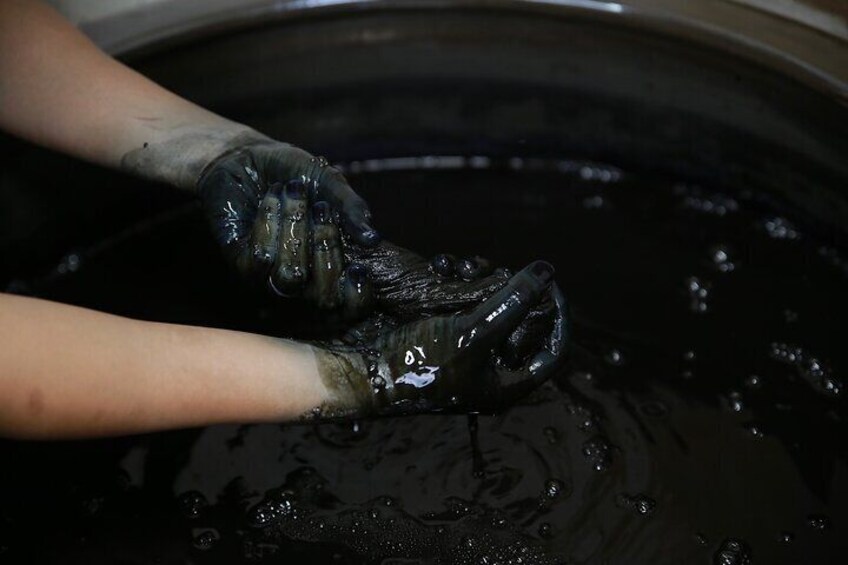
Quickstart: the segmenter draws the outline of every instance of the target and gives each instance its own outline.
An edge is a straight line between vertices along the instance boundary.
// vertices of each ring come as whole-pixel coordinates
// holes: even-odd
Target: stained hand
[[[568,337],[564,298],[552,280],[554,270],[548,263],[536,261],[508,280],[506,285],[477,307],[459,314],[435,316],[397,326],[377,320],[364,325],[352,335],[357,344],[333,344],[315,348],[319,371],[332,399],[314,413],[317,418],[340,418],[353,416],[448,411],[492,411],[514,402],[550,377],[563,361]],[[555,306],[555,316],[549,332],[535,352],[517,368],[506,365],[498,354],[509,336],[549,292]]]
[[[208,165],[198,181],[198,191],[215,235],[230,260],[243,275],[264,284],[281,296],[302,296],[324,310],[343,309],[350,318],[360,317],[370,309],[371,297],[367,269],[355,262],[346,263],[342,251],[342,232],[356,245],[366,249],[379,242],[379,234],[370,226],[371,214],[364,200],[353,191],[341,173],[322,159],[290,145],[269,140],[259,140],[229,151]]]

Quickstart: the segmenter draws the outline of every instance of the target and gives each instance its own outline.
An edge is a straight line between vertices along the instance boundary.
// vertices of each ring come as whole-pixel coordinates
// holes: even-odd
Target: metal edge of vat
[[[681,2],[677,0],[521,0],[249,0],[240,2],[232,0],[124,0],[107,9],[78,0],[53,0],[57,5],[104,49],[115,55],[130,57],[207,35],[271,23],[275,21],[313,16],[389,10],[486,9],[505,11],[530,11],[558,17],[588,17],[622,26],[629,26],[705,45],[754,62],[790,77],[848,106],[848,8],[823,8],[797,3],[778,2],[771,5],[751,0],[722,0]]]

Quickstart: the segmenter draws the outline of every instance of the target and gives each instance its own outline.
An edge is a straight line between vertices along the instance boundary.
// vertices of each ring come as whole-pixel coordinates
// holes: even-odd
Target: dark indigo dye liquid
[[[841,322],[848,317],[848,256],[777,201],[740,188],[723,192],[666,179],[644,178],[610,167],[587,163],[459,158],[346,163],[351,182],[371,204],[375,220],[388,239],[425,254],[484,255],[499,265],[518,268],[536,258],[551,261],[572,305],[575,343],[569,368],[527,401],[498,416],[422,416],[328,425],[223,426],[118,439],[61,443],[0,442],[0,562],[5,563],[652,563],[842,563],[848,546],[848,480],[845,395],[840,379],[848,364]],[[226,268],[195,207],[190,205],[147,220],[95,247],[76,249],[46,277],[12,282],[39,296],[145,319],[217,326],[305,339],[321,334],[298,308],[252,296]]]

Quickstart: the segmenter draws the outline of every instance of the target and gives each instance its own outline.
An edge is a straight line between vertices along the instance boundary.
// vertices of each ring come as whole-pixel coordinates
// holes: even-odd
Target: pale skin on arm
[[[317,371],[314,350],[308,345],[241,332],[139,321],[43,300],[0,294],[0,436],[34,439],[71,438],[116,435],[230,422],[275,422],[297,418],[328,399],[328,394]]]
[[[249,128],[221,117],[172,93],[102,52],[86,37],[52,8],[36,0],[2,0],[0,7],[0,128],[29,141],[108,167],[120,168],[125,155],[149,148],[151,153],[170,142],[169,149],[174,150],[174,140],[191,139],[179,146],[180,163],[169,163],[166,169],[137,171],[149,177],[192,191],[198,173],[209,157],[225,149],[232,137],[240,135],[261,136]]]

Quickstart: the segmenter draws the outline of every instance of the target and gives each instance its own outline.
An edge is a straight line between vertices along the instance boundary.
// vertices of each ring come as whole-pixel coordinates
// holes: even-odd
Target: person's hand
[[[302,296],[324,310],[342,309],[350,319],[360,317],[370,309],[371,295],[367,268],[354,262],[346,264],[342,250],[342,233],[356,245],[366,249],[376,245],[381,238],[371,225],[371,215],[366,202],[353,191],[341,173],[323,158],[314,156],[294,146],[269,140],[258,140],[228,151],[207,165],[198,182],[198,191],[215,235],[230,260],[242,274],[265,285],[281,296]]]
[[[457,314],[436,316],[396,326],[379,319],[364,325],[353,334],[357,345],[334,344],[315,347],[319,373],[332,398],[312,415],[319,419],[371,415],[385,415],[448,411],[494,411],[512,403],[549,378],[564,360],[568,337],[565,300],[553,281],[553,267],[542,261],[536,261],[511,278],[503,288],[472,310]],[[531,310],[549,293],[555,305],[555,315],[549,331],[535,352],[517,368],[509,366],[500,359],[498,351]]]

